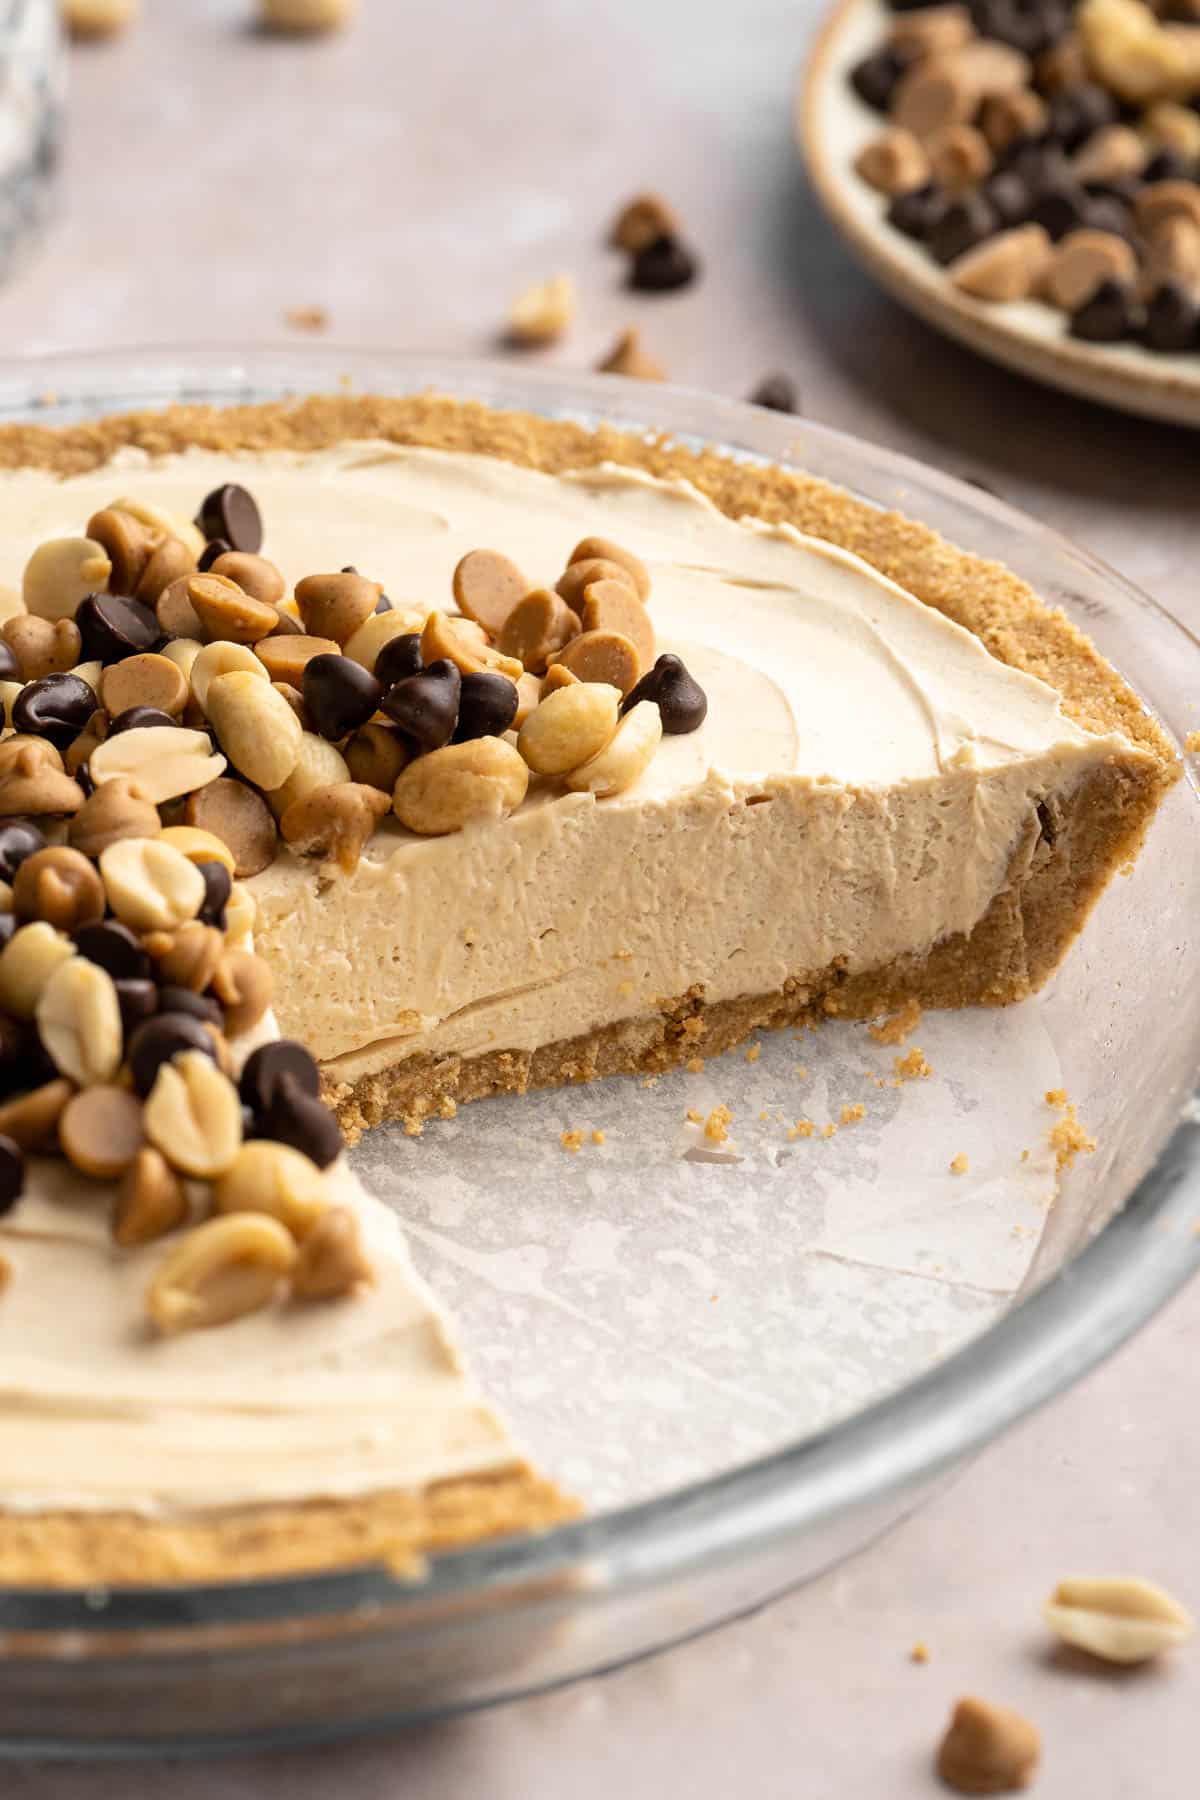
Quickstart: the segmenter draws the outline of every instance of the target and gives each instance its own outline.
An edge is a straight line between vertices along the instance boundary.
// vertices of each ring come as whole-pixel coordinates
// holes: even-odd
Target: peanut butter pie
[[[248,1574],[382,1559],[411,1568],[437,1549],[568,1518],[575,1505],[524,1461],[504,1422],[472,1384],[391,1212],[363,1192],[339,1153],[370,1124],[401,1117],[411,1129],[471,1098],[711,1056],[761,1026],[1023,999],[1052,973],[1112,872],[1132,858],[1178,763],[1141,703],[1079,633],[1010,574],[817,481],[655,441],[424,397],[142,414],[58,431],[19,426],[0,433],[0,552],[11,581],[0,648],[6,728],[0,746],[0,1581],[78,1584]]]

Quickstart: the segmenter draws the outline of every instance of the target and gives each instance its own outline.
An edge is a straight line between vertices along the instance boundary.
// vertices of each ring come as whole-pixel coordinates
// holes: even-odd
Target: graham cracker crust
[[[56,428],[29,424],[0,427],[0,468],[36,467],[64,475],[96,468],[129,445],[157,457],[195,446],[220,452],[315,451],[355,437],[486,454],[552,473],[611,461],[690,481],[724,513],[783,522],[856,553],[926,603],[975,633],[997,659],[1051,683],[1073,720],[1094,732],[1122,731],[1141,755],[1115,759],[1044,815],[1014,854],[1005,886],[973,932],[852,978],[838,967],[792,975],[779,992],[708,1005],[700,988],[664,1000],[655,1013],[527,1054],[501,1050],[473,1060],[413,1058],[333,1093],[349,1140],[389,1116],[418,1123],[450,1102],[621,1072],[656,1072],[730,1047],[760,1027],[873,1016],[915,999],[924,1006],[1009,1003],[1033,992],[1057,965],[1111,874],[1134,858],[1160,800],[1182,771],[1170,742],[1133,692],[1061,611],[1043,606],[1029,586],[1002,566],[961,550],[897,512],[883,512],[811,476],[734,462],[716,450],[691,451],[661,436],[582,426],[430,395],[398,398],[340,395],[245,407],[178,406]],[[0,1580],[12,1584],[75,1586],[268,1575],[381,1562],[414,1570],[427,1555],[505,1533],[545,1529],[578,1513],[578,1505],[530,1470],[431,1485],[419,1494],[389,1492],[302,1505],[227,1509],[163,1523],[123,1514],[0,1514]]]

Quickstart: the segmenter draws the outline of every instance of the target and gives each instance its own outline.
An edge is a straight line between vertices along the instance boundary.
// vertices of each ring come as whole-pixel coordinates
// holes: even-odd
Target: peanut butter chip
[[[43,543],[34,552],[26,566],[23,578],[23,597],[27,613],[45,620],[73,619],[78,606],[87,595],[107,588],[113,566],[103,545],[91,538],[60,538]]]
[[[224,1008],[226,1034],[230,1037],[240,1036],[260,1022],[270,1007],[273,989],[273,979],[269,964],[247,949],[229,949],[223,956],[213,978],[212,989]]]
[[[108,737],[94,751],[88,763],[92,778],[99,786],[117,776],[130,779],[145,799],[157,805],[185,796],[219,778],[226,766],[225,757],[214,753],[207,732],[168,725],[139,726]]]
[[[651,589],[651,579],[648,569],[636,554],[612,540],[595,535],[584,538],[577,543],[568,560],[568,570],[582,564],[601,561],[614,565],[632,580],[637,596],[644,603],[648,602]]]
[[[59,1122],[59,1138],[62,1149],[73,1166],[85,1175],[100,1179],[115,1179],[130,1167],[143,1143],[142,1106],[131,1090],[116,1085],[97,1084],[77,1093],[67,1102]]]
[[[621,333],[607,355],[596,364],[598,372],[609,372],[637,379],[662,381],[667,379],[667,371],[642,345],[640,334],[634,327]]]
[[[409,752],[399,735],[386,726],[370,723],[358,731],[346,744],[344,757],[352,781],[376,788],[387,795],[389,804],[396,780],[411,759]]]
[[[69,828],[69,844],[86,858],[97,859],[108,846],[125,838],[151,838],[160,835],[161,823],[157,807],[146,798],[137,782],[124,775],[103,782],[84,803],[71,821]]]
[[[255,654],[266,669],[272,681],[284,683],[296,688],[300,687],[306,665],[316,656],[329,654],[338,655],[342,653],[339,644],[331,638],[316,637],[302,634],[268,637],[257,642],[254,647]]]
[[[169,586],[195,572],[196,560],[190,548],[178,537],[168,536],[153,549],[138,581],[133,597],[147,605],[156,606],[158,600]]]
[[[540,673],[565,645],[579,634],[580,619],[561,597],[549,589],[535,589],[521,600],[507,619],[499,638],[499,649],[534,673]]]
[[[1029,1787],[1040,1758],[1040,1734],[1023,1715],[975,1697],[966,1697],[958,1702],[938,1752],[936,1767],[941,1779],[958,1793],[984,1795],[1017,1791]]]
[[[61,964],[49,978],[38,999],[35,1016],[40,1039],[61,1075],[82,1087],[111,1081],[120,1067],[123,1039],[120,1010],[115,985],[106,971],[83,957],[75,956]]]
[[[268,794],[268,802],[276,818],[280,818],[289,807],[315,788],[333,785],[350,779],[350,772],[345,758],[336,746],[312,732],[305,731],[302,735],[295,768],[283,784]]]
[[[1185,1642],[1194,1632],[1194,1622],[1188,1612],[1164,1590],[1138,1577],[1076,1578],[1061,1581],[1043,1608],[1043,1617],[1059,1638],[1104,1660],[1120,1664],[1137,1664]]]
[[[181,670],[173,660],[155,653],[140,653],[107,667],[101,676],[100,697],[110,716],[115,717],[135,706],[149,706],[173,716],[182,713],[188,697],[188,684]]]
[[[527,766],[516,750],[501,738],[490,736],[435,750],[416,759],[399,777],[394,792],[394,809],[402,824],[421,835],[444,835],[476,822],[492,822],[508,816],[526,796],[529,776]]]
[[[622,207],[614,221],[610,233],[610,242],[614,247],[635,255],[660,238],[679,236],[681,227],[677,214],[662,196],[651,190],[636,195]]]
[[[51,674],[69,672],[77,666],[81,652],[81,634],[73,619],[49,619],[28,615],[18,615],[4,622],[1,634],[19,663],[22,680],[27,682],[42,679]]]
[[[561,688],[577,684],[580,678],[560,663],[555,662],[550,664],[540,684],[540,698],[544,699],[551,693]]]
[[[292,1288],[294,1297],[301,1300],[335,1299],[347,1296],[373,1280],[374,1272],[365,1252],[357,1216],[348,1207],[327,1208],[304,1238],[293,1275]]]
[[[17,870],[12,889],[13,909],[21,919],[42,919],[69,934],[80,926],[103,918],[105,909],[104,889],[96,868],[84,855],[66,846],[51,846],[27,857]]]
[[[655,661],[656,647],[655,632],[650,616],[642,602],[632,596],[625,584],[609,580],[600,580],[585,587],[581,622],[585,632],[606,631],[622,635],[634,644],[643,670]]]
[[[635,574],[623,564],[608,558],[590,557],[577,559],[569,564],[555,586],[555,590],[574,611],[581,611],[585,589],[595,581],[608,580],[625,583],[636,597],[641,598]],[[583,540],[594,543],[600,540]]]
[[[950,265],[948,275],[954,286],[975,298],[993,302],[1011,302],[1029,297],[1041,280],[1053,251],[1049,237],[1041,226],[1031,224],[1000,233],[966,252]]]
[[[1122,238],[1112,233],[1085,227],[1067,234],[1053,250],[1045,270],[1044,282],[1045,296],[1056,306],[1069,313],[1074,313],[1085,304],[1105,281],[1132,282],[1137,272],[1137,259],[1131,246]]]
[[[270,1140],[254,1140],[242,1145],[230,1167],[219,1179],[214,1190],[214,1211],[219,1215],[242,1213],[263,1213],[279,1221],[298,1242],[308,1237],[328,1207],[328,1191],[325,1175],[307,1156],[289,1146]]]
[[[226,641],[249,644],[266,637],[273,629],[279,619],[275,607],[253,598],[228,578],[210,572],[189,577],[187,589],[189,601],[210,641]]]
[[[137,1151],[122,1177],[114,1202],[112,1218],[112,1236],[121,1248],[135,1248],[157,1240],[184,1223],[188,1216],[188,1203],[182,1182],[158,1150],[143,1144]]]
[[[209,1220],[189,1232],[159,1268],[147,1293],[147,1308],[151,1320],[162,1333],[219,1326],[266,1307],[277,1298],[295,1266],[298,1251],[293,1236],[280,1222],[264,1214],[241,1213]]]
[[[498,636],[513,609],[529,590],[530,585],[521,571],[509,558],[494,550],[481,549],[468,552],[456,565],[452,583],[454,598],[461,612],[480,625],[493,636]]]
[[[958,123],[949,126],[926,141],[932,178],[950,193],[960,193],[981,183],[993,167],[993,155],[986,138],[973,125]]]
[[[312,635],[334,639],[338,645],[344,644],[373,613],[383,591],[379,584],[354,573],[310,575],[296,585],[295,597],[306,632]]]
[[[173,636],[197,641],[204,636],[204,627],[189,595],[190,573],[176,578],[161,591],[155,602],[155,613],[160,628]]]
[[[242,1140],[241,1104],[234,1084],[201,1051],[184,1051],[171,1062],[162,1063],[143,1109],[144,1133],[175,1169],[200,1179],[213,1179],[231,1166]]]
[[[83,804],[84,794],[80,785],[63,771],[62,760],[57,751],[45,740],[17,735],[0,743],[0,817],[63,815],[72,814]]]
[[[662,722],[658,704],[642,700],[620,720],[615,732],[605,747],[566,776],[566,785],[570,790],[589,792],[600,799],[623,791],[634,783],[648,768],[662,739]]]
[[[233,581],[246,595],[275,609],[286,596],[287,586],[282,573],[275,564],[263,556],[246,552],[228,551],[216,558],[209,571],[213,575]]]
[[[596,683],[578,683],[558,688],[543,700],[520,728],[518,750],[531,769],[545,775],[564,775],[599,753],[611,739],[617,727],[621,697],[617,688]]]
[[[641,660],[635,645],[622,634],[606,630],[586,632],[575,639],[559,652],[557,661],[582,682],[601,682],[617,688],[624,695],[636,684],[642,672]]]
[[[203,875],[193,863],[175,848],[152,839],[124,839],[110,845],[100,854],[99,865],[109,904],[119,920],[136,930],[171,930],[196,917],[203,906],[206,892]]]
[[[287,808],[280,821],[280,831],[285,841],[300,854],[320,853],[332,859],[344,873],[353,873],[366,844],[379,822],[391,809],[391,795],[370,784],[346,782],[314,789]]]
[[[148,526],[130,514],[114,508],[106,508],[92,516],[87,525],[87,536],[101,544],[111,563],[110,588],[113,593],[132,596],[136,589],[152,553],[164,535],[162,531]]]
[[[473,621],[456,621],[439,610],[429,614],[422,628],[420,644],[422,659],[426,667],[444,658],[455,664],[461,674],[481,673],[489,666],[485,643],[478,635],[479,629]]]
[[[220,931],[193,919],[173,933],[156,934],[144,940],[156,962],[160,983],[200,993],[210,986],[225,954],[224,936]]]
[[[67,1104],[75,1091],[71,1081],[56,1079],[0,1105],[0,1133],[10,1138],[23,1150],[29,1152],[43,1151],[56,1147],[58,1123]]]
[[[884,131],[860,150],[854,162],[855,171],[863,181],[880,193],[893,196],[911,192],[925,185],[930,178],[929,158],[919,139],[910,131],[894,125]]]
[[[1114,123],[1090,135],[1073,159],[1072,170],[1079,183],[1106,183],[1139,174],[1146,162],[1147,152],[1144,140],[1129,126]]]

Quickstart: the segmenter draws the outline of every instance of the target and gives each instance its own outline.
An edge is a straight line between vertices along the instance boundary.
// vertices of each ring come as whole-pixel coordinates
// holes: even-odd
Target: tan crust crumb
[[[286,309],[284,317],[287,325],[296,330],[317,333],[326,330],[329,324],[329,313],[325,307],[318,305],[295,305]]]
[[[452,1097],[443,1095],[438,1102],[437,1110],[439,1117],[446,1120],[454,1118],[457,1114],[458,1109],[456,1101]]]
[[[930,1660],[930,1652],[929,1647],[925,1641],[921,1640],[913,1644],[909,1652],[909,1660],[915,1664],[926,1665]]]
[[[1052,1107],[1061,1109],[1066,1107],[1068,1098],[1065,1088],[1055,1088],[1046,1091],[1044,1098],[1046,1104]]]
[[[950,1172],[956,1175],[961,1175],[969,1172],[969,1159],[965,1152],[959,1152],[951,1160],[949,1166]]]
[[[830,1139],[836,1134],[838,1127],[834,1122],[830,1121],[821,1129],[821,1137],[826,1140]]]
[[[687,1072],[694,1074],[699,1074],[704,1072],[705,1066],[704,1058],[694,1057],[688,1060],[686,1064]]]
[[[758,1117],[760,1122],[767,1122],[770,1116],[768,1111],[764,1109],[759,1112]]]
[[[866,1109],[864,1103],[844,1104],[840,1116],[842,1125],[849,1125],[864,1119]]]
[[[572,1154],[576,1154],[581,1150],[583,1142],[583,1131],[576,1129],[562,1131],[560,1135],[560,1143],[563,1149]]]
[[[1189,753],[1200,753],[1200,730],[1188,732],[1185,738],[1184,745],[1185,751]]]
[[[762,1044],[756,1043],[748,1047],[744,1054],[744,1060],[748,1063],[752,1064],[757,1062],[761,1055]]]
[[[883,1045],[896,1045],[902,1043],[916,1028],[922,1016],[921,1007],[915,999],[910,999],[901,1008],[878,1023],[868,1026],[869,1036],[876,1042]]]
[[[593,1129],[591,1133],[591,1141],[593,1145],[603,1145],[606,1141],[606,1135],[603,1130]]]
[[[709,1114],[704,1125],[704,1135],[708,1140],[717,1144],[724,1144],[729,1138],[728,1126],[732,1120],[733,1114],[730,1108],[723,1104],[717,1104]]]
[[[915,1046],[906,1056],[893,1058],[893,1065],[895,1072],[894,1086],[898,1087],[910,1080],[928,1078],[932,1073],[932,1068],[920,1047]]]
[[[1062,1117],[1050,1131],[1048,1141],[1056,1156],[1056,1167],[1059,1173],[1072,1166],[1078,1153],[1090,1154],[1096,1149],[1096,1141],[1090,1135],[1079,1119],[1076,1107],[1073,1103],[1067,1103]]]
[[[794,1073],[801,1079],[806,1079],[808,1075],[808,1069],[806,1065],[800,1064],[794,1065]]]
[[[805,1117],[796,1121],[793,1127],[789,1129],[787,1136],[789,1141],[793,1141],[798,1138],[810,1138],[814,1135],[815,1127],[813,1123]]]
[[[691,1123],[704,1123],[704,1116],[702,1112],[694,1108],[688,1108],[685,1115],[687,1121]]]
[[[0,1296],[4,1293],[12,1280],[13,1272],[12,1265],[8,1258],[0,1253]]]

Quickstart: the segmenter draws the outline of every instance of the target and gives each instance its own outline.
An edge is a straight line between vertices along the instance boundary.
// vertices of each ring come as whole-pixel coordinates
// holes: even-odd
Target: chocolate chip
[[[273,1100],[277,1084],[282,1076],[288,1075],[296,1082],[301,1092],[315,1099],[320,1093],[320,1077],[317,1064],[305,1046],[294,1040],[281,1039],[259,1046],[246,1060],[239,1082],[239,1094],[257,1117],[265,1112]]]
[[[243,486],[229,482],[212,491],[203,502],[195,522],[208,540],[221,539],[234,550],[251,553],[259,552],[263,539],[263,528],[259,509],[252,495]]]
[[[1118,107],[1114,97],[1103,87],[1093,83],[1081,83],[1061,89],[1052,96],[1049,103],[1049,127],[1051,136],[1069,152],[1076,150],[1094,133],[1117,120]]]
[[[1142,172],[1143,182],[1153,183],[1164,180],[1188,180],[1194,177],[1194,167],[1191,161],[1176,151],[1165,147],[1158,150],[1146,163]]]
[[[380,681],[360,664],[341,654],[325,653],[313,657],[305,666],[302,679],[302,694],[311,723],[318,734],[331,741],[339,740],[366,723],[378,709],[384,690]]]
[[[904,235],[919,241],[926,240],[947,206],[947,197],[943,189],[931,182],[920,188],[895,197],[890,204],[886,215],[889,223]]]
[[[155,650],[162,640],[163,634],[153,609],[136,600],[117,595],[92,594],[86,597],[77,609],[76,618],[82,641],[82,660],[98,660],[107,665],[133,655]]]
[[[638,291],[651,292],[671,291],[688,286],[699,273],[698,260],[675,236],[663,235],[653,240],[636,253],[632,260],[629,279],[630,286]]]
[[[914,59],[912,52],[905,52],[894,46],[886,46],[866,56],[851,69],[849,79],[851,87],[868,106],[881,113],[889,110],[893,95],[901,77]]]
[[[621,712],[626,713],[639,702],[647,700],[655,702],[659,707],[664,734],[683,735],[696,731],[707,715],[707,697],[678,656],[666,652],[658,657],[653,667],[630,691],[622,703]]]
[[[233,551],[233,544],[223,537],[216,537],[207,542],[198,559],[197,567],[199,572],[207,572],[220,557]]]
[[[462,677],[458,718],[452,741],[458,743],[493,735],[501,735],[511,727],[518,708],[519,696],[515,683],[505,676],[487,671],[468,674]]]
[[[1200,308],[1185,286],[1176,281],[1165,281],[1155,290],[1147,304],[1142,339],[1148,348],[1163,352],[1181,352],[1200,346]]]
[[[1049,144],[1033,145],[1022,141],[1010,147],[1001,160],[1005,172],[1015,173],[1025,182],[1032,197],[1050,187],[1059,187],[1072,181],[1071,164],[1059,146]]]
[[[1084,341],[1103,343],[1117,342],[1131,335],[1137,323],[1135,303],[1130,289],[1116,279],[1108,278],[1100,283],[1092,295],[1071,318],[1070,331],[1073,336]]]
[[[1088,199],[1082,188],[1072,181],[1048,186],[1035,196],[1031,214],[1032,221],[1042,226],[1053,240],[1057,241],[1082,225],[1089,204]]]
[[[945,265],[994,234],[998,226],[997,214],[981,193],[967,193],[950,201],[930,231],[927,240],[931,252],[938,262]]]
[[[1140,178],[1134,175],[1119,177],[1112,177],[1104,181],[1085,183],[1085,190],[1092,200],[1111,199],[1119,201],[1128,208],[1132,207],[1134,201],[1142,186]]]
[[[1024,223],[1028,219],[1033,203],[1033,196],[1028,183],[1015,169],[1005,169],[995,175],[984,185],[983,194],[994,210],[1001,226],[1008,228]]]
[[[5,639],[0,639],[0,680],[15,681],[23,680],[20,664],[12,648]]]
[[[301,1152],[321,1169],[335,1161],[342,1149],[342,1137],[336,1119],[321,1100],[306,1092],[294,1075],[284,1072],[277,1076],[270,1101],[258,1118],[258,1130],[262,1136],[287,1145]]]
[[[155,982],[150,979],[121,979],[114,982],[120,1010],[124,1040],[127,1044],[141,1025],[155,1016],[159,1007],[159,993]]]
[[[971,18],[980,36],[1000,42],[1031,56],[1036,56],[1060,40],[1070,24],[1070,9],[1059,0],[981,0],[973,0],[970,9]]]
[[[0,1134],[0,1218],[12,1210],[23,1193],[25,1178],[25,1161],[23,1152],[11,1137]]]
[[[187,1014],[161,1012],[147,1020],[134,1031],[127,1045],[127,1058],[137,1092],[144,1098],[149,1094],[161,1065],[185,1050],[199,1050],[216,1062],[216,1047],[210,1034],[201,1022]]]
[[[30,1083],[25,1066],[24,1052],[29,1031],[23,1023],[5,1014],[0,1014],[0,1096],[6,1097],[14,1092],[25,1091]]]
[[[37,826],[26,820],[15,819],[0,825],[0,879],[11,885],[18,869],[27,857],[46,847],[46,838]]]
[[[461,677],[457,666],[446,658],[436,660],[420,672],[395,682],[382,701],[382,710],[420,751],[429,751],[442,747],[451,741],[457,721],[461,689]]]
[[[107,736],[111,737],[132,729],[167,726],[178,727],[180,723],[178,719],[160,709],[146,705],[139,705],[128,708],[116,716],[109,725]]]
[[[764,377],[748,395],[749,402],[765,408],[783,413],[796,414],[800,409],[799,392],[796,383],[787,375],[781,372],[773,372]]]
[[[61,752],[65,751],[83,730],[96,708],[96,697],[93,689],[79,677],[66,672],[47,676],[26,685],[17,697],[12,708],[12,723],[17,731],[45,738]]]
[[[383,646],[376,660],[375,675],[385,689],[404,678],[420,672],[424,666],[421,651],[421,637],[419,633],[406,633],[391,639]]]
[[[164,986],[159,992],[158,1005],[163,1014],[183,1014],[202,1022],[208,1022],[220,1028],[224,1026],[224,1015],[222,1007],[215,997],[188,989],[174,986]]]
[[[196,863],[205,882],[205,899],[198,916],[202,922],[223,931],[226,923],[225,912],[232,890],[233,878],[225,864],[217,861],[206,860]]]
[[[73,940],[80,955],[99,966],[115,980],[148,980],[152,971],[151,960],[135,933],[122,923],[111,919],[82,926],[73,935]]]

